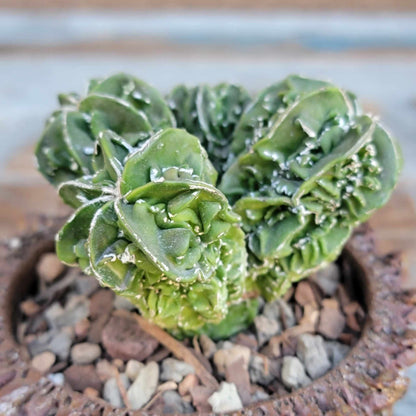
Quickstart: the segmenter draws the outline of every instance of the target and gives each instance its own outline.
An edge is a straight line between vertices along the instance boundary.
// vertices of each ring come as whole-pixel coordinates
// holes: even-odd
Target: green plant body
[[[180,337],[206,333],[215,338],[225,338],[249,325],[257,312],[257,295],[270,300],[282,295],[296,281],[336,259],[355,226],[366,219],[387,201],[397,180],[401,165],[398,145],[375,119],[362,113],[353,95],[329,83],[292,76],[265,89],[253,100],[242,87],[229,84],[191,87],[178,86],[164,99],[154,88],[129,75],[119,74],[100,81],[92,81],[85,99],[74,94],[60,95],[61,107],[48,121],[36,150],[39,170],[57,188],[62,200],[76,210],[56,236],[56,253],[65,264],[79,267],[99,280],[100,284],[131,300],[143,316]]]

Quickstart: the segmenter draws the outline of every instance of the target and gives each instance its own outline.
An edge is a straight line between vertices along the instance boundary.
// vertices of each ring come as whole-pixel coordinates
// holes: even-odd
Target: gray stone
[[[274,302],[269,302],[265,304],[262,313],[262,315],[266,316],[268,319],[278,321],[280,320],[280,315],[281,315],[279,302],[275,301],[272,301]]]
[[[103,398],[107,401],[114,406],[119,408],[125,405],[118,386],[117,381],[115,377],[108,379],[105,383],[103,387]],[[124,374],[120,374],[120,379],[126,390],[128,390],[130,383],[127,376]]]
[[[335,366],[339,364],[346,356],[350,350],[349,346],[336,341],[325,341],[324,346],[328,356],[331,361],[333,366]]]
[[[121,309],[125,310],[132,311],[136,308],[134,304],[130,302],[127,298],[120,296],[116,295],[113,304],[116,310],[117,309]]]
[[[324,268],[319,270],[310,277],[317,285],[321,288],[325,295],[332,296],[334,295],[339,284],[340,280],[340,271],[338,266],[334,263],[330,263],[329,265]]]
[[[75,295],[70,298],[64,308],[63,308],[56,302],[47,309],[44,314],[46,319],[48,323],[51,328],[61,328],[67,326],[73,326],[79,321],[87,317],[89,313],[89,300],[85,296],[81,295]]]
[[[76,364],[89,364],[96,360],[96,359],[100,357],[101,353],[101,348],[96,344],[86,342],[82,343],[79,343],[73,346],[71,350],[71,357],[72,361]]]
[[[256,329],[257,337],[259,345],[260,346],[264,345],[268,341],[275,335],[279,334],[281,331],[281,326],[279,322],[271,319],[263,315],[258,315],[254,320],[254,324]]]
[[[216,344],[207,335],[203,334],[199,337],[199,343],[202,349],[202,351],[205,357],[209,359],[214,355],[217,350]]]
[[[331,368],[331,364],[324,346],[323,338],[317,334],[316,336],[309,334],[301,334],[297,340],[297,355],[303,362],[307,372],[312,379],[316,379],[326,373]]]
[[[178,383],[187,375],[195,372],[193,366],[183,361],[178,360],[173,358],[166,358],[162,363],[162,370],[160,378],[163,381],[168,381],[172,380]]]
[[[155,392],[158,384],[159,376],[159,368],[156,362],[151,362],[149,363],[140,371],[138,376],[131,386],[129,388],[127,392],[127,396],[129,401],[130,407],[134,410],[139,409],[150,400],[152,396]]]
[[[44,312],[44,316],[50,328],[57,328],[58,326],[56,322],[64,313],[64,309],[58,302],[54,302],[52,305],[47,308]]]
[[[144,364],[136,360],[131,359],[127,362],[125,372],[128,377],[132,381],[136,379],[139,373],[143,368]]]
[[[257,389],[251,396],[251,403],[254,403],[260,401],[268,400],[270,397],[270,395],[263,390],[259,389]]]
[[[251,357],[249,368],[250,381],[253,383],[257,383],[263,385],[267,385],[278,376],[278,368],[275,361],[271,361],[266,356],[255,355]]]
[[[234,362],[242,358],[245,369],[248,369],[251,353],[250,348],[240,345],[235,345],[229,342],[225,342],[222,344],[223,348],[218,350],[214,355],[213,360],[219,374],[224,376],[226,367],[231,365]]]
[[[283,360],[281,375],[282,383],[288,388],[292,389],[296,389],[308,385],[311,381],[305,372],[305,369],[301,361],[296,357],[290,356],[286,356]]]
[[[194,409],[192,405],[188,402],[184,401],[180,395],[176,391],[172,390],[168,390],[163,393],[164,406],[163,411],[164,413],[173,414],[184,414],[193,413]]]
[[[52,374],[48,374],[47,377],[54,385],[59,386],[63,386],[65,382],[65,378],[63,373],[50,373]]]
[[[291,306],[283,299],[277,299],[276,301],[279,305],[282,317],[281,319],[283,322],[286,328],[290,328],[296,325],[296,318],[293,310]]]
[[[282,322],[286,328],[293,327],[296,323],[296,319],[293,311],[289,304],[285,300],[281,299],[277,299],[272,302],[266,303],[264,306],[262,314],[271,320],[277,321],[278,322]]]
[[[77,292],[78,293],[85,296],[89,297],[93,292],[99,288],[99,284],[96,278],[91,276],[86,276],[83,274],[79,273],[77,269],[72,269],[72,272],[78,274],[78,277],[75,281],[75,288]]]
[[[72,342],[73,338],[71,331],[64,329],[59,331],[54,329],[51,330],[42,334],[33,341],[29,343],[28,348],[31,355],[35,356],[45,351],[50,351],[57,355],[59,359],[63,361],[67,360]]]
[[[243,406],[240,398],[238,394],[236,386],[232,383],[222,382],[218,391],[214,393],[208,398],[208,402],[211,406],[214,413],[220,413],[236,411],[242,409]]]

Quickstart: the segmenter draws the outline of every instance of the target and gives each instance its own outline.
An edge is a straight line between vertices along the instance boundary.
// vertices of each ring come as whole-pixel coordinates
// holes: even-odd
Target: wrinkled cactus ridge
[[[375,119],[362,113],[353,94],[344,91],[327,82],[292,76],[265,89],[253,100],[242,87],[227,83],[215,86],[175,87],[165,100],[155,89],[129,75],[119,74],[103,80],[92,80],[85,99],[71,93],[59,97],[61,107],[48,121],[36,150],[39,170],[57,188],[62,200],[76,210],[56,236],[56,252],[62,261],[95,276],[101,284],[130,299],[145,317],[179,337],[205,333],[214,338],[226,338],[248,326],[257,312],[257,295],[270,300],[282,295],[292,283],[336,259],[355,226],[366,219],[387,201],[397,180],[402,162],[397,144]]]
[[[93,157],[97,143],[103,131],[110,130],[122,137],[124,142],[131,146],[136,146],[147,139],[153,134],[162,128],[175,127],[175,119],[163,97],[156,89],[130,75],[120,74],[101,80],[94,80],[90,82],[87,96],[83,99],[75,94],[63,94],[59,95],[60,109],[52,114],[38,143],[36,153],[39,169],[44,176],[54,185],[58,185],[69,180],[96,173],[97,166],[93,164]]]
[[[248,149],[240,155],[225,174],[219,187],[234,203],[234,209],[242,218],[243,228],[247,236],[247,246],[249,253],[249,274],[265,298],[271,299],[284,293],[293,282],[307,275],[315,269],[336,259],[355,226],[364,221],[378,208],[386,203],[397,180],[401,162],[398,146],[376,120],[361,113],[353,95],[326,83],[310,81],[294,76],[263,91],[242,118],[246,125],[243,131],[261,131],[257,134],[243,141],[238,130],[234,143],[249,143]],[[274,109],[269,119],[265,118],[270,107]],[[261,117],[262,128],[257,125]]]
[[[196,135],[200,140],[214,166],[221,176],[225,171],[227,162],[230,157],[230,149],[235,128],[241,116],[251,100],[249,94],[243,87],[231,84],[222,83],[212,87],[204,85],[188,88],[183,85],[176,86],[168,97],[168,103],[176,118],[177,126],[185,129],[190,133]]]

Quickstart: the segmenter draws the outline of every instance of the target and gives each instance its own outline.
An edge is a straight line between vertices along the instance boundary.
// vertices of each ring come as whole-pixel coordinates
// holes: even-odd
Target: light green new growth
[[[74,94],[60,96],[61,107],[48,122],[36,150],[39,169],[50,182],[56,186],[62,199],[76,210],[57,235],[56,248],[59,259],[70,265],[78,265],[87,273],[96,276],[101,284],[130,299],[145,317],[179,336],[207,333],[214,338],[225,338],[249,325],[257,312],[256,299],[246,300],[257,293],[269,300],[283,294],[293,282],[336,259],[354,227],[387,201],[397,180],[401,161],[397,144],[374,118],[362,114],[353,95],[325,82],[292,76],[267,88],[252,101],[244,89],[234,85],[220,84],[215,87],[176,87],[165,101],[155,89],[129,75],[120,74],[91,84],[86,97],[82,99]]]

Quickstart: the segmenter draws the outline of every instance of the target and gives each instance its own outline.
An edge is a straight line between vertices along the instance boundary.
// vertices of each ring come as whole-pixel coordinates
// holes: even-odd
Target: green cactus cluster
[[[401,163],[398,145],[374,118],[362,113],[354,95],[326,82],[291,76],[266,88],[254,99],[240,86],[225,83],[212,87],[204,85],[193,87],[178,86],[165,98],[155,89],[130,75],[118,74],[105,79],[92,81],[84,99],[73,93],[59,96],[60,107],[48,121],[36,149],[39,170],[56,187],[62,200],[76,210],[56,236],[56,253],[65,264],[81,267],[87,274],[94,275],[102,285],[131,300],[145,317],[179,337],[205,333],[215,338],[225,338],[249,325],[257,312],[257,295],[269,300],[281,296],[295,282],[336,258],[356,225],[365,220],[388,200],[397,181]]]

